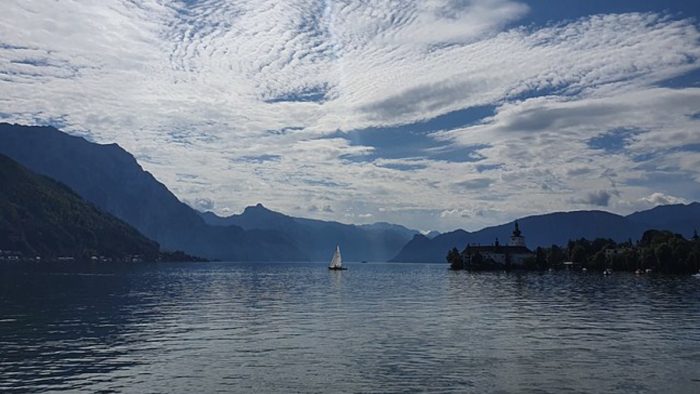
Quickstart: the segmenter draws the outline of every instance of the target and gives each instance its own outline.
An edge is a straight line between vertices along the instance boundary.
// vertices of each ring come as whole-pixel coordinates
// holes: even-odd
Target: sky
[[[98,143],[119,143],[187,205],[227,216],[257,203],[291,215],[352,223],[393,222],[421,230],[477,229],[528,215],[557,211],[598,209],[625,214],[659,205],[700,201],[700,1],[461,0],[291,0],[281,1],[161,0],[4,0],[0,20],[0,122],[53,126]]]

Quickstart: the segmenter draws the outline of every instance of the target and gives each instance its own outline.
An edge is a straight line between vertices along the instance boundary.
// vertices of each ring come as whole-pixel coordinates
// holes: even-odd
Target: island
[[[533,251],[525,247],[525,239],[516,221],[509,245],[503,245],[496,239],[492,245],[467,245],[461,252],[455,247],[447,253],[447,260],[452,270],[487,271],[517,270],[540,271],[548,270],[611,271],[628,271],[640,274],[654,272],[676,274],[694,274],[700,270],[700,239],[696,230],[690,240],[674,232],[651,229],[646,231],[638,241],[629,240],[622,242],[600,238],[593,240],[582,238],[575,240],[570,240],[566,246],[553,245],[549,247],[538,247]]]

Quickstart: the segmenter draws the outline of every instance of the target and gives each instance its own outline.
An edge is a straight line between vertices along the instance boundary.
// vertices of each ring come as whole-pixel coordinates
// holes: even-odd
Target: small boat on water
[[[612,273],[612,269],[608,268],[604,270],[603,273],[605,275],[611,275]]]
[[[339,245],[337,245],[336,248],[335,252],[329,266],[329,270],[347,270],[347,268],[343,267],[342,266],[342,257],[340,252]]]

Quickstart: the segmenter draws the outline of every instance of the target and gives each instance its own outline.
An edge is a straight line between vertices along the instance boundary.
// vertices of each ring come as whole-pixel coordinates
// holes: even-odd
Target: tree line
[[[546,248],[538,247],[534,252],[534,256],[526,260],[522,266],[513,266],[505,267],[482,257],[472,255],[471,259],[467,258],[467,249],[461,252],[456,247],[448,252],[447,260],[452,270],[482,270],[512,268],[531,270],[570,269],[602,270],[654,272],[684,274],[700,272],[700,239],[696,230],[691,240],[669,231],[647,230],[637,242],[630,240],[618,243],[610,239],[599,238],[594,240],[588,240],[584,238],[569,241],[565,247],[554,245]]]

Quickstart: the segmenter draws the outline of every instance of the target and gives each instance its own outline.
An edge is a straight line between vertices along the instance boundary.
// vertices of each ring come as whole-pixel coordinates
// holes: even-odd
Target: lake
[[[618,392],[623,393],[700,392],[700,278],[680,276],[584,273],[473,273],[448,271],[446,265],[370,263],[349,265],[349,271],[329,272],[323,263],[218,263],[185,264],[0,266],[0,392],[48,391],[169,393],[228,392],[290,393],[295,392],[551,392]]]

